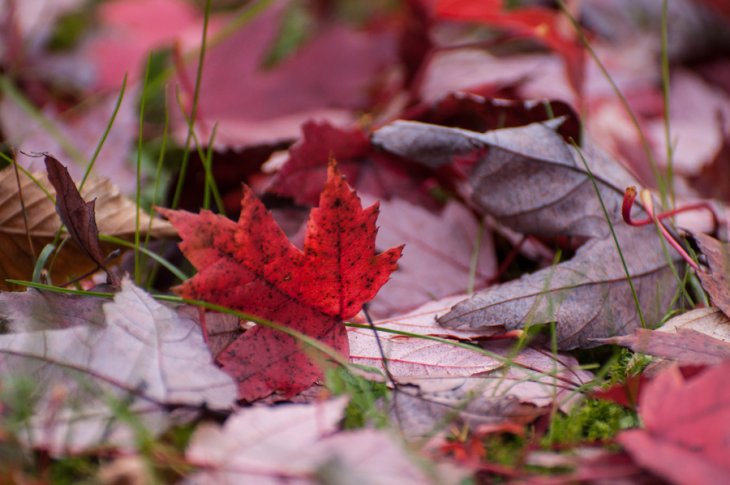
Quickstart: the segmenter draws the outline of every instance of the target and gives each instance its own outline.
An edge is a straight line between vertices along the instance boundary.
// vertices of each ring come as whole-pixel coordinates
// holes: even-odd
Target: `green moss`
[[[74,484],[95,483],[94,478],[99,468],[98,460],[88,457],[67,457],[61,460],[55,461],[50,465],[50,471],[51,483],[56,484]]]
[[[387,386],[383,383],[371,381],[355,375],[342,368],[336,368],[327,370],[325,384],[333,395],[347,395],[351,398],[345,412],[344,429],[358,429],[370,424],[376,427],[385,427],[388,423],[388,416],[383,410],[381,402],[388,393]]]
[[[635,424],[637,419],[634,412],[612,402],[595,399],[586,399],[569,414],[565,415],[557,414],[553,419],[549,431],[540,442],[544,447],[574,445],[580,443],[611,440],[621,430]]]
[[[487,436],[484,440],[484,444],[488,462],[512,467],[518,465],[522,458],[527,441],[525,437],[516,435],[509,433],[501,433]]]

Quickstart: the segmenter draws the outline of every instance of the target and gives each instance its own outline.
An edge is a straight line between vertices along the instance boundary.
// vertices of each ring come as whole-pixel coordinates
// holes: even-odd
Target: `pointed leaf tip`
[[[328,178],[320,198],[320,206],[310,211],[303,251],[291,244],[270,213],[250,189],[244,186],[241,215],[237,222],[206,211],[197,214],[161,209],[182,237],[181,250],[200,272],[181,286],[179,291],[186,297],[204,300],[246,312],[286,326],[329,345],[345,356],[349,355],[348,340],[342,320],[353,316],[373,297],[395,269],[402,248],[394,248],[377,255],[375,248],[377,205],[363,210],[359,196],[348,184],[332,158],[328,167]],[[257,326],[240,337],[219,354],[218,362],[239,381],[239,395],[242,399],[254,400],[275,392],[291,396],[310,386],[321,374],[321,369],[308,355],[296,339],[272,328]]]

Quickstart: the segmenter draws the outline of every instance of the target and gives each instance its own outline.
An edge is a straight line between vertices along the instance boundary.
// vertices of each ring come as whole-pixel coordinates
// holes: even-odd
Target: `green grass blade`
[[[119,94],[117,98],[113,112],[97,145],[93,154],[89,161],[84,174],[78,188],[81,191],[93,168],[103,146],[112,128],[117,116],[126,91],[127,80],[127,76],[125,73],[122,83]]]
[[[211,0],[206,0],[204,13],[202,39],[199,54],[190,118],[188,125],[188,132],[186,138],[183,156],[180,166],[178,179],[171,206],[174,209],[178,207],[186,175],[191,145],[197,114],[205,55],[207,47],[207,38],[211,7]]]

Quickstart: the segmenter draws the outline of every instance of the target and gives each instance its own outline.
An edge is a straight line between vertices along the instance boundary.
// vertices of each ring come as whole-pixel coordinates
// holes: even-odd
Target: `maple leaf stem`
[[[636,221],[632,219],[630,213],[637,194],[636,188],[632,186],[626,189],[622,206],[622,217],[627,224],[637,227],[655,223],[666,240],[695,271],[699,271],[699,266],[670,232],[661,220],[677,213],[695,209],[708,208],[714,215],[714,211],[706,204],[698,203],[663,213],[657,214],[655,213],[650,191],[643,189],[640,194],[644,208],[649,215],[649,219]],[[717,220],[715,215],[714,219]]]
[[[662,220],[680,213],[698,210],[707,210],[711,215],[713,223],[713,232],[717,231],[720,225],[718,217],[713,207],[705,201],[701,201],[660,213],[655,215],[656,219]],[[640,220],[633,220],[630,213],[636,196],[636,187],[628,187],[625,192],[622,208],[622,216],[624,221],[628,224],[635,227],[639,227],[655,223],[654,219],[650,217]]]

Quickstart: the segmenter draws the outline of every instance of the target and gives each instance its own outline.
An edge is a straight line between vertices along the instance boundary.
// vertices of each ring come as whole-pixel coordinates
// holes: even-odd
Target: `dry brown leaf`
[[[696,242],[700,251],[706,258],[707,269],[702,268],[697,274],[705,291],[709,294],[713,304],[719,308],[728,316],[730,316],[730,244],[718,240],[708,235],[700,233],[694,233],[692,236]]]
[[[19,171],[20,183],[28,226],[27,231],[17,183],[13,167],[8,167],[0,172],[0,239],[0,290],[19,289],[14,285],[7,284],[4,279],[30,280],[37,257],[45,245],[52,242],[55,234],[61,224],[54,204],[32,179]],[[121,195],[119,191],[108,179],[88,179],[81,193],[85,200],[96,200],[95,209],[98,228],[101,233],[132,240],[135,230],[136,207],[134,203]],[[87,258],[84,252],[69,240],[54,261],[51,276],[53,281],[63,283],[75,275],[81,275],[94,268],[95,264]],[[150,234],[155,237],[173,236],[175,232],[166,221],[153,219]],[[146,213],[140,212],[140,231],[143,236],[148,232],[150,217]],[[36,179],[51,195],[55,193],[45,174],[35,174]],[[101,246],[108,252],[112,251],[114,246],[106,243]]]
[[[568,349],[600,345],[595,339],[627,334],[642,326],[614,240],[609,238],[591,240],[579,249],[571,260],[495,287],[489,288],[454,306],[451,312],[439,318],[439,323],[450,328],[473,331],[480,330],[487,336],[527,326],[556,322],[557,343],[560,349]],[[645,320],[650,324],[658,322],[665,313],[674,296],[676,285],[670,266],[666,263],[660,242],[653,226],[638,228],[618,224],[615,229],[639,299]]]
[[[473,203],[511,229],[530,234],[549,236],[574,236],[590,238],[571,260],[501,285],[489,288],[458,304],[447,314],[437,319],[441,325],[458,330],[481,331],[487,336],[531,325],[555,322],[559,348],[566,349],[599,345],[594,339],[626,334],[639,327],[640,322],[632,290],[618,250],[610,232],[609,221],[613,227],[646,321],[650,325],[656,324],[667,311],[677,284],[670,263],[666,260],[662,245],[653,227],[634,228],[623,223],[621,213],[624,189],[637,183],[620,165],[591,145],[579,152],[556,133],[554,121],[479,133],[471,131],[421,123],[399,121],[378,130],[373,141],[387,150],[433,167],[451,162],[456,156],[477,155],[478,160],[469,181]],[[642,208],[634,205],[634,218],[646,217]],[[593,182],[583,161],[590,166]],[[601,204],[605,204],[608,220]],[[600,194],[599,200],[593,180]]]
[[[522,127],[494,130],[483,133],[410,121],[397,121],[378,130],[373,136],[373,143],[391,152],[435,168],[451,162],[454,157],[483,152],[470,178],[472,201],[485,212],[493,216],[501,223],[519,232],[549,236],[606,237],[609,233],[609,228],[592,184],[579,153],[562,139],[555,129],[559,124],[559,119],[544,123],[533,123]],[[593,146],[586,146],[582,154],[588,162],[612,221],[617,224],[622,219],[620,210],[625,187],[638,184],[635,179],[618,164]],[[646,216],[637,205],[634,213],[637,218]]]
[[[671,333],[683,330],[693,330],[723,341],[730,343],[730,319],[718,308],[711,307],[709,308],[698,308],[687,312],[670,319],[659,328],[658,331]]]

